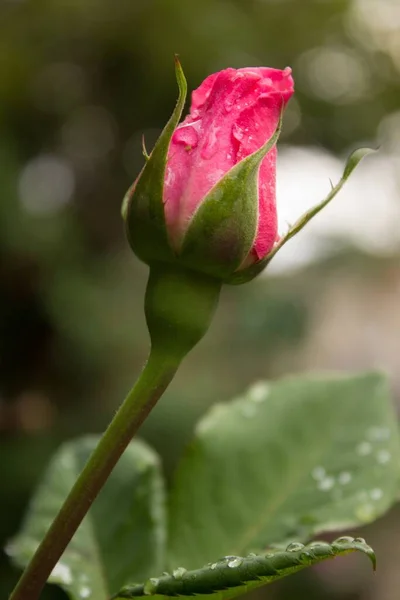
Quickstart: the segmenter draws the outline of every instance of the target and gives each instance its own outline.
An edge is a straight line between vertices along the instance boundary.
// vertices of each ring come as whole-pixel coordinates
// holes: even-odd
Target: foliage
[[[316,541],[305,546],[300,543],[292,543],[283,551],[272,551],[262,555],[252,554],[245,558],[237,556],[227,556],[198,570],[192,571],[187,571],[183,568],[174,569],[172,575],[165,573],[161,578],[152,578],[145,583],[125,587],[113,597],[115,600],[125,598],[135,598],[145,596],[155,596],[159,598],[169,598],[178,596],[184,598],[195,597],[222,600],[226,600],[243,594],[325,560],[350,553],[358,550],[369,556],[375,570],[375,554],[362,538],[354,538],[343,536],[330,544]]]
[[[115,3],[103,0],[92,2],[0,2],[0,362],[0,535],[2,547],[16,530],[31,492],[52,452],[64,439],[89,431],[102,431],[143,361],[147,336],[141,317],[145,270],[128,254],[118,213],[120,199],[143,165],[141,138],[144,131],[150,151],[170,113],[177,94],[171,72],[173,54],[179,51],[191,89],[209,73],[222,67],[261,64],[293,67],[297,83],[296,98],[286,113],[282,141],[292,146],[301,145],[342,156],[363,143],[374,143],[389,123],[393,141],[398,139],[393,119],[397,115],[400,86],[396,18],[390,19],[389,2],[346,0],[298,2],[239,0],[188,2],[160,0]],[[168,479],[196,420],[216,398],[225,399],[262,374],[269,378],[315,366],[349,370],[384,364],[398,378],[396,323],[398,304],[396,293],[399,261],[344,249],[335,239],[333,259],[322,260],[318,266],[225,291],[212,333],[186,364],[174,386],[141,431],[162,456]],[[389,576],[383,569],[374,580],[379,597],[397,593],[390,586],[397,568],[390,544],[399,522],[395,513],[378,523],[379,535],[370,527],[365,535],[384,549]],[[344,589],[330,589],[333,600],[355,594],[365,597],[355,571],[340,578]],[[7,596],[17,575],[4,554],[0,554],[0,597]],[[296,598],[304,598],[305,580],[296,579]],[[325,598],[322,580],[311,585],[313,593]],[[385,204],[380,188],[376,186],[377,202]],[[53,586],[45,598],[60,598]],[[398,379],[393,379],[393,389],[398,398]],[[323,345],[319,336],[328,335]]]
[[[75,599],[106,600],[121,587],[135,580],[150,580],[144,585],[127,585],[118,597],[127,598],[150,594],[166,596],[200,594],[233,588],[217,597],[228,598],[333,556],[360,549],[373,557],[372,551],[363,540],[344,538],[332,544],[318,543],[306,547],[302,544],[320,532],[358,526],[377,518],[396,500],[400,451],[399,436],[385,378],[376,373],[352,377],[295,377],[273,383],[259,382],[242,397],[229,403],[217,405],[198,423],[194,439],[181,462],[170,494],[169,513],[166,519],[158,461],[153,452],[138,442],[132,442],[50,578],[60,585]],[[63,447],[53,461],[34,500],[22,531],[9,548],[18,564],[26,564],[56,513],[95,442],[94,438],[84,438]],[[157,579],[151,577],[164,568],[174,573]],[[165,533],[167,520],[170,526],[167,543]],[[216,560],[217,555],[227,555],[226,559]],[[216,561],[201,569],[210,560]]]

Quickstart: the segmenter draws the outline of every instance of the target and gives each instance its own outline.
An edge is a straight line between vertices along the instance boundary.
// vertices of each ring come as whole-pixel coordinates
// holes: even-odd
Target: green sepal
[[[172,136],[179,122],[185,104],[187,89],[187,83],[179,61],[176,57],[175,64],[176,77],[179,89],[178,101],[172,115],[157,141],[151,155],[146,157],[146,163],[137,180],[128,191],[123,201],[122,214],[126,222],[126,229],[128,240],[135,254],[146,263],[156,260],[174,261],[174,255],[169,244],[164,214],[163,191],[168,151]]]
[[[257,232],[258,220],[258,173],[261,162],[268,152],[275,146],[280,134],[282,123],[282,114],[277,127],[271,138],[257,151],[245,158],[232,168],[211,190],[199,206],[192,219],[184,238],[179,256],[180,261],[189,267],[209,274],[224,280],[232,274],[240,265],[251,250]]]
[[[342,177],[335,187],[333,187],[327,197],[321,202],[302,215],[273,249],[264,259],[244,269],[233,274],[226,282],[234,285],[245,283],[251,280],[261,273],[281,248],[293,237],[304,228],[306,224],[326,206],[329,204],[341,189],[353,171],[365,156],[376,151],[376,150],[368,148],[360,148],[351,154],[346,163]]]

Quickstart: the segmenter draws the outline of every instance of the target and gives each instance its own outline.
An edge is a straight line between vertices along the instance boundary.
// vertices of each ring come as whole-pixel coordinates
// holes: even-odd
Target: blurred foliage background
[[[186,361],[173,385],[143,428],[142,435],[161,452],[168,477],[190,436],[196,419],[215,401],[228,400],[255,380],[306,370],[384,368],[390,374],[396,402],[400,396],[400,204],[399,200],[400,96],[400,5],[397,0],[95,0],[0,0],[0,546],[16,531],[33,488],[51,453],[66,438],[103,429],[138,373],[149,349],[142,308],[147,269],[134,258],[125,241],[120,214],[120,200],[142,166],[141,139],[143,131],[150,148],[171,112],[177,94],[173,71],[173,54],[179,52],[191,89],[197,86],[206,75],[221,68],[260,65],[292,67],[298,91],[286,114],[278,173],[278,205],[284,212],[283,225],[313,200],[320,200],[340,171],[344,156],[358,145],[381,145],[381,153],[365,161],[343,195],[278,258],[269,273],[247,286],[225,289],[219,311],[208,336]],[[264,589],[259,595],[279,600],[291,597],[336,600],[390,600],[400,583],[395,550],[399,548],[400,515],[396,510],[364,532],[378,553],[379,571],[373,578],[366,561],[350,556]],[[0,556],[0,595],[5,598],[17,576],[3,551]],[[46,598],[64,598],[62,591],[49,587]]]

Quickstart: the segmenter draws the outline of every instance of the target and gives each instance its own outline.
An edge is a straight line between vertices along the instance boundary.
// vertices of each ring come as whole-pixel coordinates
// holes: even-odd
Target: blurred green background
[[[142,166],[141,139],[143,131],[150,148],[173,109],[177,93],[173,70],[173,53],[179,53],[191,88],[195,88],[208,73],[230,66],[292,66],[297,90],[286,115],[278,168],[278,208],[282,229],[306,207],[323,197],[330,187],[329,178],[337,181],[345,155],[359,145],[381,145],[380,153],[366,160],[336,202],[281,253],[268,273],[247,286],[225,289],[217,316],[205,340],[190,355],[167,393],[140,433],[163,455],[166,474],[170,475],[198,417],[214,402],[231,398],[255,380],[303,370],[384,368],[389,372],[396,401],[400,396],[400,179],[400,2],[394,0],[101,0],[0,0],[0,543],[2,547],[18,527],[30,494],[53,450],[66,438],[103,429],[138,373],[149,349],[142,308],[147,269],[134,258],[125,241],[120,214],[120,200]],[[400,581],[396,552],[400,543],[400,513],[395,510],[364,532],[378,553],[379,571],[372,577],[366,560],[351,556],[263,589],[258,595],[280,600],[292,597],[335,600],[388,600],[394,598]],[[0,596],[5,598],[17,576],[4,553],[0,553]],[[61,591],[49,587],[46,599],[65,598]]]

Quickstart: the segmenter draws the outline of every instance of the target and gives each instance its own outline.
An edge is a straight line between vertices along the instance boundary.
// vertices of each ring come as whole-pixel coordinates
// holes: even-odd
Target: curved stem
[[[43,540],[25,570],[11,595],[9,600],[38,600],[50,574],[125,449],[144,420],[150,412],[173,378],[181,360],[152,351],[146,364],[137,382],[124,401],[88,461]]]

